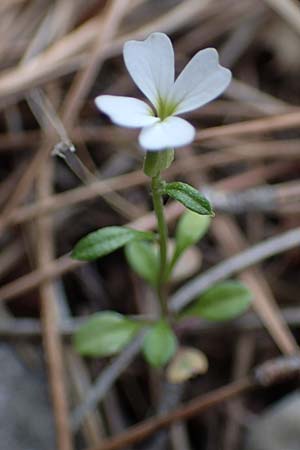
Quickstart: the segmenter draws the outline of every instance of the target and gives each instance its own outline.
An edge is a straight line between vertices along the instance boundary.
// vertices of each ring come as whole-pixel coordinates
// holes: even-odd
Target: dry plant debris
[[[225,409],[214,408],[214,414],[194,410],[186,416],[180,403],[197,396],[200,406],[210,399],[216,404],[224,398],[241,393],[251,385],[247,375],[251,369],[281,352],[288,357],[298,352],[299,326],[300,160],[299,58],[300,4],[297,0],[140,0],[2,0],[0,5],[1,21],[0,105],[1,109],[0,152],[1,253],[0,258],[0,333],[30,366],[32,355],[38,353],[42,339],[58,449],[122,448],[126,442],[113,437],[140,421],[141,430],[153,435],[164,419],[147,422],[149,411],[165,414],[169,432],[155,435],[158,440],[144,444],[143,448],[184,448],[236,450],[242,447],[242,432],[250,415],[261,411],[269,402],[290,391],[291,386],[282,381],[280,391],[269,386],[266,394],[251,390],[246,399],[240,396]],[[115,223],[126,224],[141,230],[152,230],[155,225],[154,216],[146,210],[149,202],[145,176],[139,169],[142,157],[136,143],[136,132],[114,128],[105,117],[97,112],[93,99],[100,94],[139,96],[125,72],[121,56],[123,43],[129,39],[144,39],[154,30],[170,34],[178,56],[177,66],[180,70],[195,52],[208,46],[218,48],[223,64],[231,69],[234,79],[224,97],[192,114],[191,120],[197,131],[197,141],[177,152],[175,163],[166,175],[169,181],[178,176],[204,188],[214,201],[217,214],[208,236],[201,242],[202,258],[201,271],[183,287],[174,286],[171,308],[177,309],[214,282],[236,273],[254,292],[254,315],[248,315],[229,325],[212,326],[191,322],[178,331],[188,347],[191,343],[204,352],[209,361],[208,371],[185,383],[184,391],[169,392],[156,374],[144,365],[138,354],[141,336],[113,360],[90,362],[73,353],[69,337],[86,315],[109,308],[132,315],[143,314],[148,317],[154,313],[151,292],[126,269],[121,253],[102,262],[87,264],[69,259],[69,253],[75,242],[89,231]],[[170,201],[165,208],[170,228],[183,209]],[[138,428],[125,434],[131,446]],[[243,360],[244,349],[250,360]]]

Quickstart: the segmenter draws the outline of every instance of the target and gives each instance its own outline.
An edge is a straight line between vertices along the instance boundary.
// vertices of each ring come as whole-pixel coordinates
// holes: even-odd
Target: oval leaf
[[[174,383],[182,383],[187,380],[197,375],[203,374],[207,372],[208,366],[208,361],[206,355],[202,352],[194,348],[186,347],[181,347],[178,351],[173,359],[170,363],[168,367],[166,372],[166,376],[169,382]]]
[[[191,307],[186,310],[184,314],[186,316],[199,316],[211,321],[220,321],[232,319],[245,312],[248,308],[252,299],[252,295],[248,288],[240,282],[234,281],[227,281],[225,282],[219,283],[209,289],[196,300]]]
[[[171,328],[165,321],[161,320],[154,325],[149,331],[146,335],[144,340],[143,347],[143,353],[148,363],[153,366],[157,368],[164,366],[168,362],[175,352],[177,344],[176,338]]]
[[[180,182],[173,182],[171,183],[167,183],[164,190],[170,197],[180,202],[187,208],[201,215],[206,215],[213,216],[214,213],[210,204],[208,200],[196,189],[188,184]]]
[[[134,271],[140,276],[153,286],[156,286],[157,282],[157,278],[159,266],[159,256],[156,248],[151,244],[147,242],[140,241],[136,241],[130,243],[126,245],[125,250],[126,257],[129,264]]]
[[[89,234],[80,240],[75,246],[71,255],[74,259],[85,260],[93,260],[106,255],[120,248],[131,241],[138,240],[152,240],[156,236],[150,232],[143,232],[124,227],[112,226],[103,228]]]
[[[208,229],[211,221],[211,218],[208,216],[198,214],[192,211],[186,211],[181,217],[178,223],[176,230],[176,253],[180,254],[190,246],[195,244],[204,236]]]
[[[120,314],[112,311],[108,311],[94,314],[85,324],[80,327],[74,337],[74,344],[77,351],[81,354],[87,356],[100,357],[109,356],[117,353],[130,342],[140,329],[141,325],[128,319]]]
[[[192,247],[188,249],[183,255],[176,263],[172,272],[170,280],[171,282],[178,283],[190,278],[197,273],[199,273],[201,267],[202,261],[202,254],[200,250],[196,247]]]

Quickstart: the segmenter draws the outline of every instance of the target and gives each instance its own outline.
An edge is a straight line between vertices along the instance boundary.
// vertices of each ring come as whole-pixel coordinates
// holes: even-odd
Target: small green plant
[[[197,244],[207,231],[214,213],[209,201],[196,189],[188,184],[178,181],[168,183],[162,179],[161,173],[171,165],[174,158],[174,148],[190,143],[194,139],[195,129],[191,124],[176,115],[198,108],[220,95],[229,84],[231,77],[230,71],[219,65],[217,52],[213,49],[202,50],[195,55],[178,78],[174,82],[174,56],[171,42],[165,34],[153,33],[144,42],[130,41],[124,45],[124,57],[127,68],[136,84],[151,102],[152,106],[133,98],[104,95],[96,98],[96,105],[118,125],[142,128],[139,138],[140,147],[145,151],[144,172],[150,178],[153,206],[157,221],[157,233],[139,231],[125,227],[113,226],[100,229],[85,236],[74,247],[72,257],[81,260],[96,260],[124,246],[127,260],[132,269],[156,291],[160,312],[158,319],[148,321],[129,318],[113,311],[106,311],[95,314],[87,320],[74,337],[75,348],[85,356],[103,357],[113,355],[121,351],[143,328],[147,328],[142,349],[143,354],[148,363],[157,368],[166,365],[176,353],[178,342],[174,332],[175,324],[192,316],[214,321],[229,320],[244,312],[250,304],[251,294],[243,284],[233,281],[225,281],[210,288],[179,314],[172,314],[168,305],[168,288],[176,264],[188,248]],[[180,366],[180,374],[171,375],[184,380],[187,371],[203,370],[207,363],[202,353],[192,349],[182,349],[174,362],[171,373]],[[168,230],[164,214],[163,197],[169,197],[183,204],[187,209],[178,221],[175,232],[175,246],[170,256]]]

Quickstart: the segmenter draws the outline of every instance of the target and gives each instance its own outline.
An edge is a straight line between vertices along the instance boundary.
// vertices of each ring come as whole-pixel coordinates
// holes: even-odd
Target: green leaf
[[[175,236],[176,240],[176,244],[174,252],[171,260],[168,267],[168,273],[166,278],[169,279],[179,258],[180,258],[187,248],[197,243],[203,236],[206,232],[210,224],[211,220],[210,216],[204,215],[200,215],[192,211],[188,210],[183,213],[178,223]]]
[[[110,311],[103,312],[94,314],[85,324],[81,326],[74,336],[74,345],[78,353],[87,356],[100,357],[109,356],[117,353],[123,349],[133,338],[137,334],[141,327],[141,325],[131,320],[116,312]]]
[[[235,318],[247,310],[252,300],[252,295],[248,288],[242,283],[235,281],[224,281],[226,282],[219,283],[210,288],[197,299],[195,301],[190,308],[187,308],[184,312],[184,316],[199,316],[211,321],[221,321]]]
[[[165,192],[172,198],[180,202],[187,208],[199,214],[212,216],[215,215],[209,202],[198,190],[191,186],[185,183],[179,182],[173,182],[171,183],[167,183],[165,187]]]
[[[154,245],[147,242],[139,241],[135,241],[126,245],[125,250],[125,254],[128,262],[131,267],[136,273],[153,286],[156,286],[157,282],[157,278],[159,266],[159,256],[157,250]]]
[[[208,216],[200,215],[192,211],[186,211],[181,217],[178,223],[176,230],[176,252],[180,254],[189,247],[195,244],[204,236],[208,229],[211,221],[211,218]]]
[[[149,331],[146,335],[144,340],[143,347],[143,353],[148,363],[153,366],[157,368],[164,366],[170,359],[174,355],[177,345],[177,341],[175,336],[172,330],[168,324],[163,320],[161,320],[154,325]]]
[[[131,241],[140,240],[152,240],[156,236],[150,232],[143,232],[124,227],[114,226],[102,228],[89,234],[80,240],[75,246],[72,252],[72,258],[82,260],[93,260],[106,255],[120,248]]]

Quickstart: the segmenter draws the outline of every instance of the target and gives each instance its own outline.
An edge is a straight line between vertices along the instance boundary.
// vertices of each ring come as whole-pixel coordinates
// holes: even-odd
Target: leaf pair
[[[118,353],[130,342],[145,325],[141,322],[130,319],[114,311],[107,311],[95,314],[83,325],[79,329],[74,338],[75,347],[78,352],[86,356],[101,357],[110,356]],[[232,319],[243,313],[249,307],[251,300],[251,293],[243,284],[233,281],[227,281],[218,284],[209,289],[203,294],[189,307],[180,315],[179,320],[188,317],[200,317],[212,321],[220,321]],[[164,320],[160,320],[150,326],[143,343],[143,353],[148,363],[156,368],[164,366],[172,357],[176,351],[177,341],[173,331],[168,323]]]
[[[106,312],[97,313],[88,319],[84,325],[82,325],[74,337],[74,343],[76,350],[84,356],[97,357],[105,357],[114,355],[118,353],[134,338],[144,325],[136,321],[130,319],[114,311],[104,311]],[[166,364],[173,355],[176,349],[177,341],[175,336],[171,328],[163,319],[150,326],[150,327],[144,339],[143,348],[143,353],[148,363],[155,367],[161,367]]]
[[[175,235],[175,247],[169,266],[167,279],[169,279],[178,260],[189,247],[196,244],[203,236],[206,232],[209,226],[211,220],[209,216],[200,215],[191,211],[186,211],[181,217],[178,223]],[[157,282],[159,267],[159,256],[158,249],[153,242],[137,241],[133,241],[125,246],[125,252],[127,260],[131,268],[142,278],[155,288]]]
[[[154,233],[135,230],[127,227],[113,226],[105,227],[89,234],[80,240],[75,246],[72,252],[72,257],[81,260],[94,260],[109,254],[122,247],[132,242],[151,241],[155,239]],[[209,203],[195,188],[184,183],[177,182],[166,183],[164,187],[164,193],[184,204],[190,210],[204,216],[209,216],[214,214]],[[179,224],[178,231],[176,238],[176,260],[188,246],[194,244],[201,236],[203,228],[203,220],[194,218],[192,216],[184,220]],[[131,256],[134,253],[134,258],[140,261],[148,260],[147,267],[155,266],[157,257],[155,250],[144,244],[142,244],[127,251],[129,261],[133,261],[133,267],[139,274],[139,261],[134,262]],[[143,274],[143,277],[154,286],[156,282],[156,275],[153,270]],[[208,221],[204,219],[204,227],[206,232],[206,223],[208,226]]]

